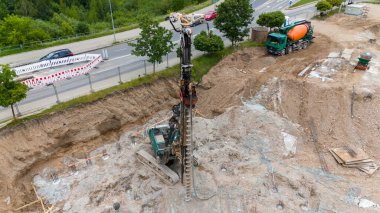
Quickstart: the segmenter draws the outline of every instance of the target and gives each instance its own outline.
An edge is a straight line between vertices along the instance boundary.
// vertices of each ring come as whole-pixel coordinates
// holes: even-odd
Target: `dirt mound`
[[[177,94],[178,86],[174,80],[161,79],[152,84],[148,84],[116,93],[96,102],[73,108],[36,120],[31,121],[13,128],[2,130],[0,134],[0,183],[1,185],[0,192],[2,200],[10,196],[12,206],[15,207],[34,199],[30,183],[31,179],[37,172],[40,168],[39,165],[45,162],[51,162],[63,155],[68,155],[80,151],[86,152],[119,136],[119,131],[132,125],[140,124],[148,118],[163,108],[169,108],[177,102]],[[0,212],[3,206],[4,202],[0,202]],[[55,166],[59,167],[62,163],[59,163]]]
[[[264,48],[251,48],[241,50],[227,57],[221,62],[210,70],[210,72],[202,79],[202,86],[199,90],[199,97],[198,107],[204,116],[214,116],[222,113],[227,108],[241,103],[241,97],[248,98],[253,97],[263,84],[275,76],[289,75],[293,76],[308,65],[314,62],[326,57],[330,52],[339,46],[331,42],[331,40],[320,34],[316,34],[315,42],[307,49],[300,51],[282,57],[268,56]]]
[[[344,145],[363,148],[369,154],[374,158],[380,150],[380,146],[376,142],[380,136],[379,125],[380,114],[376,107],[380,103],[378,94],[380,88],[375,89],[364,86],[356,86],[354,100],[352,100],[352,95],[353,89],[351,84],[355,82],[346,82],[346,84],[326,84],[322,85],[318,82],[303,81],[295,79],[283,79],[278,81],[274,81],[262,87],[256,100],[286,118],[301,125],[306,128],[310,127],[310,121],[313,120],[316,125],[319,139],[325,148],[332,147],[338,147]],[[353,114],[353,119],[351,116],[351,109]]]

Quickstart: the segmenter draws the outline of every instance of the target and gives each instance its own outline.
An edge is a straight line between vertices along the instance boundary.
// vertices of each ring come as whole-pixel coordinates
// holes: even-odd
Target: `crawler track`
[[[156,159],[146,152],[143,150],[139,150],[141,151],[136,152],[136,156],[139,162],[140,162],[148,167],[165,182],[171,185],[175,185],[179,180],[179,176],[173,171],[168,167],[166,165],[162,165],[158,163],[157,163]]]

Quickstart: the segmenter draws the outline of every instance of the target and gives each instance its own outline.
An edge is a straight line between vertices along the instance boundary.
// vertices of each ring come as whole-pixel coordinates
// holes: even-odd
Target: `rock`
[[[69,203],[65,203],[62,210],[65,211],[69,211],[71,208],[71,204]]]
[[[101,203],[104,199],[105,196],[104,193],[102,193],[98,194],[98,196],[96,198],[96,205],[102,204]]]
[[[279,202],[276,206],[277,209],[282,210],[283,210],[284,206],[282,202],[280,200],[280,204]]]
[[[364,198],[360,198],[359,200],[358,198],[357,205],[361,208],[378,208],[379,206],[379,204],[377,204],[370,200]]]
[[[152,184],[151,187],[154,191],[158,191],[162,189],[162,186],[161,186],[157,184]]]
[[[8,197],[4,199],[4,201],[8,206],[11,202],[11,200],[9,196]]]
[[[119,210],[120,208],[120,203],[119,202],[115,202],[113,205],[114,210]]]
[[[221,171],[224,172],[228,171],[227,170],[226,166],[223,164],[221,167]]]
[[[357,95],[358,96],[354,99],[358,99],[364,101],[371,101],[373,99],[375,91],[371,89],[367,88],[359,88],[355,91]]]
[[[306,212],[310,211],[309,210],[307,206],[307,204],[300,204],[300,207],[302,211]]]

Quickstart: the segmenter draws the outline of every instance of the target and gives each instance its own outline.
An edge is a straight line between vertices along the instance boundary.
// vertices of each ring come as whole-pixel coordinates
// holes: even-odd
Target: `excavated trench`
[[[78,153],[86,153],[104,144],[117,140],[126,129],[136,129],[153,115],[163,109],[168,109],[177,102],[177,85],[175,79],[158,79],[153,83],[147,84],[115,93],[95,102],[67,109],[39,119],[33,120],[17,126],[1,130],[0,135],[0,186],[0,212],[5,212],[27,203],[36,200],[31,184],[33,176],[40,173],[46,164],[52,164],[59,170],[64,168],[61,161],[65,156],[78,157]],[[26,211],[36,209],[36,206],[25,209]]]

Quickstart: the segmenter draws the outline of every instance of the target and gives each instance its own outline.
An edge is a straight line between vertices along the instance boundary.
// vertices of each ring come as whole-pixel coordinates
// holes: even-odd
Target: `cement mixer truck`
[[[302,20],[303,21],[298,21],[286,26],[280,28],[278,33],[270,33],[267,38],[266,44],[266,48],[268,53],[278,55],[283,55],[291,53],[292,51],[307,48],[312,41],[313,37],[313,29],[310,21]]]

